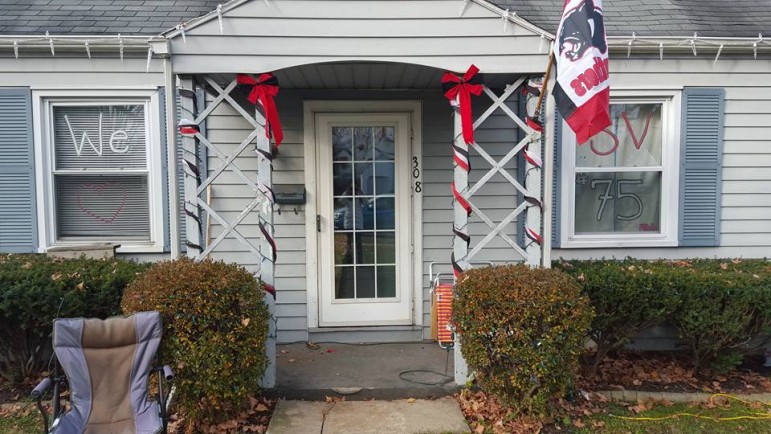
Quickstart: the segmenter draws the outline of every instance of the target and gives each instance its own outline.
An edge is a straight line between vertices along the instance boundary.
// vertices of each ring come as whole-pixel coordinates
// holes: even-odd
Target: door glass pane
[[[356,161],[368,161],[373,159],[373,127],[357,127],[353,129],[354,135],[354,155]]]
[[[352,230],[354,227],[354,217],[355,219],[353,204],[353,199],[350,198],[334,199],[334,226],[335,230]]]
[[[575,224],[576,234],[600,233],[660,233],[661,203],[661,172],[621,172],[617,173],[576,173]]]
[[[377,266],[377,298],[396,297],[396,281],[395,266]]]
[[[332,128],[333,158],[334,231],[335,299],[362,299],[384,297],[395,297],[396,293],[395,169],[395,128],[391,126],[349,126]]]
[[[375,148],[375,160],[395,160],[394,149],[395,151],[394,142],[395,144],[394,135],[394,127],[376,127],[374,132]]]
[[[386,163],[380,162],[375,164],[375,194],[381,195],[384,194],[394,194],[395,188],[394,163]]]
[[[375,241],[374,232],[357,232],[355,240],[356,244],[356,264],[375,264]]]
[[[375,286],[375,266],[360,266],[356,268],[356,290],[357,288],[356,298],[374,298],[376,293]]]
[[[354,191],[355,195],[373,195],[375,188],[375,176],[373,163],[355,163],[355,171],[354,176],[355,180]]]
[[[333,156],[333,161],[348,161],[352,160],[352,128],[348,127],[332,127],[332,134]]]
[[[576,167],[635,167],[658,166],[662,165],[662,103],[648,103],[646,104],[611,104],[611,118],[613,123],[603,131],[591,138],[589,142],[576,146]]]
[[[394,229],[395,225],[395,201],[393,197],[381,197],[376,200],[375,214],[376,218],[376,227],[378,230],[387,229]]]
[[[351,163],[333,163],[333,194],[336,196],[353,196],[353,167]]]
[[[354,235],[351,231],[346,233],[335,233],[334,238],[334,248],[335,264],[339,265],[346,264],[354,264]]]
[[[355,298],[355,275],[354,277],[355,268],[351,266],[343,267],[337,266],[339,267],[335,267],[335,299],[351,299]]]
[[[395,232],[377,232],[376,241],[377,262],[380,264],[386,264],[395,263]]]

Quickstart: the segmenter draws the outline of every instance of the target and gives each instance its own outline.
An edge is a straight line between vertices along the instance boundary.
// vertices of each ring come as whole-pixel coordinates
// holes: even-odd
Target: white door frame
[[[308,328],[319,328],[319,296],[320,282],[318,272],[318,238],[316,224],[316,217],[318,213],[317,181],[316,122],[316,114],[323,113],[405,113],[410,115],[411,127],[411,139],[410,161],[417,164],[418,171],[411,170],[411,195],[412,221],[419,223],[411,225],[410,232],[412,256],[411,270],[412,276],[412,319],[414,325],[422,325],[423,311],[422,219],[422,193],[415,191],[415,186],[422,182],[422,146],[421,125],[422,106],[420,101],[401,100],[385,101],[336,101],[319,100],[315,101],[304,101],[304,160],[306,195],[306,284]]]

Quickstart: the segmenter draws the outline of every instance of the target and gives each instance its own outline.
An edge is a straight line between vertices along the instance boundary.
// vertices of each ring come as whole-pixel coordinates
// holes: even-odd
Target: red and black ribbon
[[[454,181],[451,186],[452,192],[454,197],[458,202],[464,209],[469,216],[472,211],[471,205],[469,203],[462,195],[457,189]]]
[[[245,74],[238,74],[236,78],[238,84],[252,86],[251,90],[247,98],[251,103],[256,104],[259,100],[265,113],[266,121],[266,136],[275,140],[277,148],[283,140],[283,133],[274,98],[279,92],[278,80],[272,73],[263,73],[257,79]]]
[[[543,240],[540,234],[531,228],[527,227],[525,232],[528,238],[530,239],[539,245],[542,245]]]
[[[450,72],[445,72],[442,78],[442,89],[446,98],[452,102],[458,96],[459,107],[464,141],[469,144],[474,142],[473,119],[471,101],[471,95],[479,96],[483,89],[481,76],[476,74],[480,71],[476,66],[472,64],[464,75],[460,77]]]
[[[264,290],[273,297],[274,301],[276,298],[276,290],[274,286],[266,283],[264,283]]]
[[[259,228],[265,239],[270,245],[272,250],[272,262],[276,263],[275,262],[277,257],[277,248],[276,243],[274,239],[270,234],[266,227],[261,220],[259,223]]]
[[[454,158],[455,163],[460,167],[467,172],[471,171],[470,170],[470,163],[469,154],[468,150],[463,149],[457,145],[453,144]]]
[[[457,280],[460,275],[465,270],[463,270],[455,259],[455,256],[454,251],[451,255],[451,262],[454,276]]]

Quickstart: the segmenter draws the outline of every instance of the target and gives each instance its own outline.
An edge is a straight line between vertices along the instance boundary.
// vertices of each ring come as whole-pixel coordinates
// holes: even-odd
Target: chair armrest
[[[31,393],[31,396],[36,399],[41,399],[42,397],[49,388],[51,384],[51,380],[50,377],[46,377],[35,387]]]
[[[164,378],[168,381],[172,381],[174,378],[174,374],[170,366],[168,365],[164,365],[162,369],[163,371]]]

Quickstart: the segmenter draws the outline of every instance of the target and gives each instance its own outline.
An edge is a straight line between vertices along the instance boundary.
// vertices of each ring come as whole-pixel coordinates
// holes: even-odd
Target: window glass
[[[585,143],[575,146],[575,169],[573,177],[575,195],[574,210],[574,231],[575,235],[649,233],[661,233],[662,218],[663,130],[663,103],[612,103],[611,107],[612,125]]]
[[[54,195],[56,239],[64,241],[77,240],[111,241],[130,240],[147,241],[151,240],[150,225],[147,151],[148,135],[144,104],[110,105],[74,105],[56,104],[52,109],[54,173],[52,191]]]
[[[597,233],[660,232],[661,204],[661,172],[613,172],[609,173],[576,173],[575,234]]]
[[[662,160],[662,104],[611,104],[611,117],[613,124],[600,133],[591,138],[587,143],[579,144],[576,149],[575,167],[636,167],[659,166]]]
[[[54,140],[56,169],[75,169],[146,168],[146,142],[147,138],[144,109],[144,105],[127,105],[123,106],[57,106],[53,107],[54,127]]]

